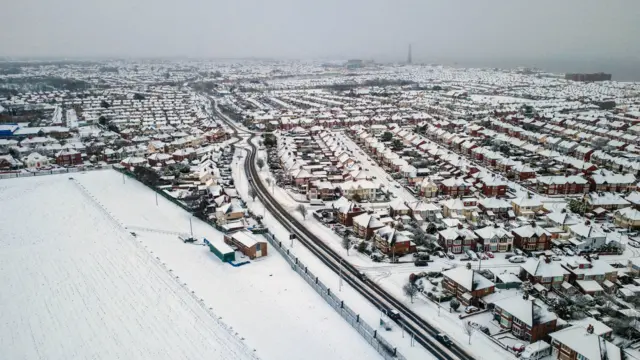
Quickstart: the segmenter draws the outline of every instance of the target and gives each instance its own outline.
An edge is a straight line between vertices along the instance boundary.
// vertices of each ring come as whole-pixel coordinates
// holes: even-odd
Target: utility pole
[[[189,220],[190,226],[190,230],[191,238],[193,238],[192,220],[192,216],[190,214]]]
[[[342,275],[342,263],[343,259],[341,257],[339,265],[340,266],[339,273],[339,291],[341,291],[343,282]]]
[[[123,184],[125,184],[125,176],[124,172],[122,173],[123,179]]]
[[[158,194],[156,190],[155,194],[155,198],[156,206],[158,206]]]

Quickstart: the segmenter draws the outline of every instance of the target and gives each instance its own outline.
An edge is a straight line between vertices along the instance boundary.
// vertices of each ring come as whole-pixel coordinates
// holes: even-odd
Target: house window
[[[590,360],[584,356],[580,354],[577,354],[577,360]]]
[[[256,251],[261,251],[261,247],[260,245],[262,244],[258,243],[256,245]]]
[[[507,327],[507,328],[511,326],[509,319],[507,319],[503,317],[502,316],[500,322],[502,326]]]

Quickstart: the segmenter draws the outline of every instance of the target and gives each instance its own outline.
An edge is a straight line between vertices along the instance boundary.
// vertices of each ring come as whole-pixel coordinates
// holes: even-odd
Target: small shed
[[[223,242],[217,241],[210,241],[205,238],[204,243],[209,247],[210,251],[216,255],[221,261],[226,262],[235,261],[235,251],[229,246]]]
[[[251,232],[244,230],[235,232],[224,235],[224,239],[225,243],[236,246],[242,253],[252,259],[259,257],[266,256],[267,254],[267,245],[266,241],[257,239]]]

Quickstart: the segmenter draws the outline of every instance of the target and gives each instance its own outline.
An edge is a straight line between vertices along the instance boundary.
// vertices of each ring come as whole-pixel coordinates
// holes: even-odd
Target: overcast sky
[[[442,59],[487,58],[540,58],[625,57],[640,58],[640,0],[284,0],[5,0],[0,10],[0,56],[132,56],[250,57],[305,58],[358,58],[401,61],[406,58],[408,44],[413,43],[414,61],[433,61]]]

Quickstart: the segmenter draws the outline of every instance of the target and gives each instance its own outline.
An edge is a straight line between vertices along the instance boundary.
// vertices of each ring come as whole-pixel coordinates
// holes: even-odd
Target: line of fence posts
[[[272,246],[282,255],[292,268],[295,271],[330,305],[370,344],[387,360],[396,359],[402,360],[406,359],[403,355],[398,352],[396,348],[387,341],[374,329],[360,318],[360,315],[355,312],[329,288],[320,281],[318,277],[311,272],[293,253],[290,249],[284,248],[282,242],[277,240],[272,233],[268,232],[263,235]]]

